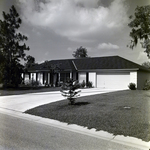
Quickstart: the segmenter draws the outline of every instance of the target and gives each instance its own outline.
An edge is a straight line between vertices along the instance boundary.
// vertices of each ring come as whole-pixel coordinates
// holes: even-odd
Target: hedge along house
[[[54,60],[48,61],[49,66],[53,66],[56,65],[58,66],[54,68],[53,72],[44,63],[37,65],[31,67],[28,71],[29,73],[28,78],[33,79],[40,82],[40,83],[44,85],[45,83],[50,85],[55,84],[53,85],[57,85],[61,82],[65,82],[65,81],[69,76],[69,78],[73,78],[75,80],[79,80],[80,83],[84,81],[87,82],[89,81],[92,82],[94,87],[110,89],[127,89],[130,82],[135,83],[138,89],[143,89],[144,83],[145,85],[146,80],[150,80],[150,70],[140,65],[128,60],[118,56],[109,56],[107,57],[100,57],[86,58],[74,59]]]

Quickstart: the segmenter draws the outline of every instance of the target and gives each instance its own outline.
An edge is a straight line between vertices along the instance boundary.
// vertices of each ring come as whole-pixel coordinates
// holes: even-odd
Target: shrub
[[[89,80],[86,84],[86,87],[91,88],[93,87],[93,83],[90,81]]]
[[[81,88],[84,88],[86,85],[85,81],[83,80],[84,81],[80,84]]]
[[[129,86],[128,86],[130,90],[136,90],[136,84],[134,83],[130,83]]]
[[[41,85],[39,81],[31,80],[27,80],[23,83],[27,86],[30,87],[37,87]]]
[[[143,90],[150,90],[150,80],[146,80]]]
[[[80,90],[76,90],[80,87],[78,81],[74,81],[73,79],[67,79],[67,81],[63,83],[62,87],[61,85],[61,90],[62,96],[67,97],[67,99],[68,99],[70,103],[68,103],[72,105],[75,104],[75,99],[79,96],[79,92],[82,92]]]

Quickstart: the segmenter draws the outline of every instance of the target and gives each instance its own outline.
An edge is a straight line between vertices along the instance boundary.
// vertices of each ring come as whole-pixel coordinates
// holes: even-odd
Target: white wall
[[[86,81],[86,72],[79,72],[78,76],[79,76],[78,80],[79,78],[79,83],[82,83],[84,79],[85,83]]]
[[[137,71],[133,71],[135,72],[130,72],[130,83],[135,83],[137,88]]]
[[[96,87],[96,73],[94,72],[89,72],[89,81],[92,82],[94,87]]]

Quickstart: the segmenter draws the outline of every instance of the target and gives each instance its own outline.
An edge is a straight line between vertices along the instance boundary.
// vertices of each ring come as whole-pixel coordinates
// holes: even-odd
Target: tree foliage
[[[150,62],[148,61],[146,62],[145,62],[141,65],[144,66],[146,68],[150,69]]]
[[[66,82],[64,82],[61,88],[62,97],[63,96],[68,98],[66,99],[68,99],[70,103],[68,104],[74,105],[75,103],[75,99],[80,95],[78,94],[82,91],[80,90],[78,90],[80,86],[78,82],[79,81],[75,81],[72,79],[68,78]]]
[[[130,37],[132,38],[131,42],[129,46],[133,49],[139,42],[139,40],[140,40],[142,47],[142,48],[146,49],[145,50],[144,52],[146,52],[149,59],[150,57],[150,5],[146,5],[148,6],[140,6],[142,7],[137,6],[137,8],[135,10],[134,16],[131,16],[129,17],[131,21],[130,22],[129,24],[128,24],[130,28],[132,28],[131,32],[130,33]]]
[[[73,57],[78,58],[84,58],[88,57],[87,50],[87,49],[82,47],[81,45],[78,49],[77,47],[77,50],[73,52],[72,56],[73,54]]]
[[[0,66],[0,70],[1,80],[3,84],[3,86],[18,86],[18,85],[21,81],[21,74],[23,67],[20,63],[21,58],[22,59],[25,59],[26,53],[25,55],[25,50],[29,50],[29,47],[26,46],[24,42],[27,38],[26,36],[21,34],[18,30],[22,22],[17,11],[14,6],[12,6],[7,14],[4,11],[3,14],[3,20],[0,20],[0,57],[3,58],[3,61],[1,61]]]
[[[35,63],[35,58],[32,56],[28,55],[26,58],[26,62],[27,61],[25,65],[26,70],[27,69],[34,65]]]

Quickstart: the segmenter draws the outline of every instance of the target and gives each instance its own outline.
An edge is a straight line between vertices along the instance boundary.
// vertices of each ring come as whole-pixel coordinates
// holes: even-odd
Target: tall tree
[[[12,6],[7,14],[4,11],[3,14],[3,20],[0,20],[0,54],[4,61],[0,64],[0,73],[2,80],[3,86],[7,87],[10,86],[16,86],[16,88],[21,81],[21,74],[23,66],[20,64],[20,60],[23,59],[25,59],[26,53],[25,55],[25,50],[29,50],[29,47],[26,46],[24,42],[27,38],[26,36],[21,34],[18,30],[22,22],[17,11],[14,6]]]
[[[128,46],[133,49],[138,43],[140,39],[140,41],[142,46],[145,50],[146,51],[143,51],[147,53],[148,58],[150,58],[150,5],[146,5],[148,6],[140,6],[142,7],[137,6],[137,8],[135,10],[134,16],[131,16],[129,17],[131,21],[130,20],[129,27],[132,28],[131,33],[130,31],[130,36],[132,39],[130,45]]]
[[[84,58],[88,57],[87,53],[87,49],[82,47],[81,45],[79,48],[78,47],[76,51],[74,51],[72,55],[76,58]]]

